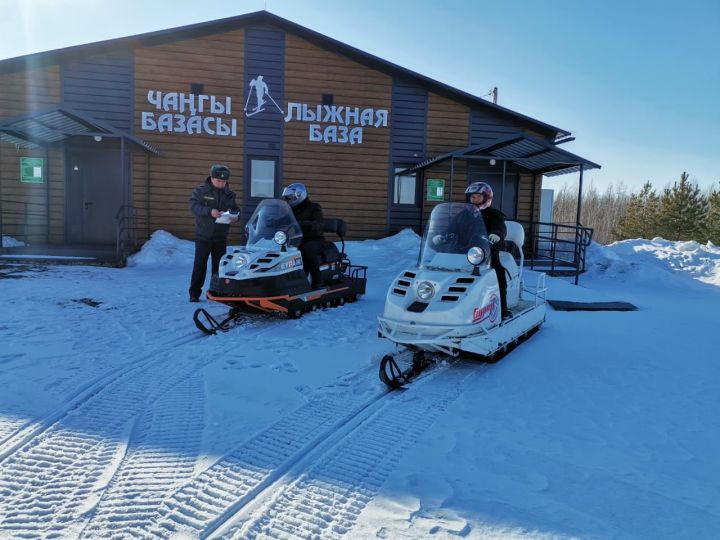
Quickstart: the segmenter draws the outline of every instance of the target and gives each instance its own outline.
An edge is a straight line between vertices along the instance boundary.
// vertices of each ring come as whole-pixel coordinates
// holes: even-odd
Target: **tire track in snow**
[[[157,356],[166,352],[169,348],[174,349],[201,339],[201,334],[191,336],[185,336],[171,340],[150,352],[133,361],[128,362],[109,371],[100,376],[93,379],[79,387],[66,401],[45,417],[33,422],[26,423],[14,434],[5,438],[0,444],[0,464],[22,446],[27,443],[67,415],[100,393],[106,388],[119,380],[143,369],[152,363]]]
[[[288,471],[299,463],[304,464],[307,456],[314,455],[315,450],[344,432],[349,424],[355,425],[370,416],[382,405],[399,397],[402,393],[389,393],[383,388],[370,397],[362,397],[357,392],[345,391],[334,395],[324,394],[285,417],[269,428],[218,461],[176,492],[165,502],[150,534],[153,538],[205,538],[257,499],[262,499],[264,492],[275,485]],[[429,371],[422,379],[432,380],[442,369]],[[367,378],[371,377],[376,381],[374,368],[371,373],[363,373]]]
[[[170,354],[156,360],[152,366],[131,376],[120,377],[113,383],[66,415],[41,435],[32,440],[6,459],[0,469],[0,531],[15,537],[77,537],[83,521],[82,515],[94,506],[119,466],[126,449],[132,423],[145,408],[152,408],[157,397],[203,365],[202,361],[192,358],[178,359],[176,355]]]
[[[79,395],[30,429],[24,430],[3,446],[0,456],[0,537],[45,538],[77,538],[111,480],[127,460],[126,454],[132,425],[144,410],[153,408],[154,402],[168,390],[212,361],[201,348],[184,355],[178,354],[178,347],[204,339],[201,334],[177,338],[102,377],[82,390]],[[273,329],[274,325],[249,326],[247,338],[253,338]]]
[[[349,398],[345,400],[335,398],[319,400],[302,407],[217,462],[177,492],[164,503],[151,533],[153,537],[168,538],[178,535],[198,537],[218,520],[222,520],[226,512],[240,503],[250,500],[269,483],[270,483],[310,447],[338,428],[339,423],[366,404]]]
[[[360,425],[351,426],[338,436],[329,449],[327,446],[307,465],[303,463],[291,470],[270,490],[250,506],[231,518],[218,532],[222,538],[236,539],[269,538],[340,538],[351,530],[361,512],[377,493],[402,456],[460,394],[466,379],[484,369],[471,362],[458,363],[434,377],[413,386],[368,415]]]
[[[104,493],[80,538],[100,538],[120,535],[131,538],[141,538],[150,527],[162,501],[171,491],[192,477],[201,441],[204,418],[204,383],[201,376],[196,373],[177,384],[160,397],[154,405],[145,412],[131,441],[129,450],[108,488]]]

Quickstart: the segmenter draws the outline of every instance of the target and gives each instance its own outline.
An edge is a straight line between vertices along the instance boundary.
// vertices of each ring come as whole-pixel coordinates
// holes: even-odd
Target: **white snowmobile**
[[[341,250],[332,242],[326,241],[322,253],[320,285],[313,289],[304,268],[299,246],[302,240],[302,231],[289,205],[283,200],[265,198],[257,207],[245,227],[248,240],[245,247],[231,247],[221,260],[218,274],[213,276],[207,298],[231,307],[228,317],[218,323],[205,309],[197,309],[193,317],[197,327],[205,333],[214,334],[219,330],[226,330],[230,322],[238,319],[241,314],[249,312],[281,313],[295,319],[315,307],[332,307],[356,300],[365,293],[367,266],[352,265],[345,252],[346,223],[341,219],[324,219],[324,232],[337,234],[341,241]]]
[[[379,318],[379,336],[390,340],[412,352],[412,365],[403,371],[390,353],[382,358],[379,377],[389,386],[396,388],[407,383],[427,366],[426,352],[455,356],[465,353],[491,362],[496,361],[511,348],[536,331],[546,319],[545,274],[540,274],[534,291],[525,290],[522,281],[524,230],[518,222],[506,221],[507,233],[504,245],[519,250],[519,266],[510,252],[502,251],[498,254],[507,276],[507,305],[512,317],[502,320],[500,294],[495,270],[490,267],[490,244],[483,219],[462,220],[462,212],[473,212],[472,205],[461,203],[442,203],[433,209],[423,237],[417,267],[406,270],[395,279],[387,293],[383,314]]]

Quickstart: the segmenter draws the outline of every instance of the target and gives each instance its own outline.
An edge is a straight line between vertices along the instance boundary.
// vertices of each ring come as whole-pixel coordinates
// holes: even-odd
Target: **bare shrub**
[[[621,185],[616,188],[611,184],[602,194],[592,185],[584,190],[582,202],[580,224],[594,229],[593,239],[602,244],[608,244],[618,239],[615,232],[620,219],[624,216],[632,194],[628,194],[625,187]],[[577,185],[566,185],[560,190],[555,192],[553,204],[553,222],[560,223],[575,224],[577,208]]]

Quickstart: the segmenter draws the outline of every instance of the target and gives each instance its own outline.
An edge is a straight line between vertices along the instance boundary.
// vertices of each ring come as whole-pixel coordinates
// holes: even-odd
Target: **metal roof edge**
[[[267,11],[257,11],[241,15],[145,33],[36,53],[0,60],[0,73],[22,70],[30,66],[60,63],[65,57],[92,51],[106,51],[121,48],[131,48],[175,41],[199,35],[208,35],[225,29],[230,30],[241,27],[256,21],[274,24],[286,30],[300,35],[321,46],[331,46],[347,56],[381,71],[388,72],[419,81],[423,85],[433,88],[441,94],[453,96],[457,99],[487,108],[503,115],[514,117],[550,133],[556,138],[571,135],[568,131],[493,103],[474,95],[393,63]]]

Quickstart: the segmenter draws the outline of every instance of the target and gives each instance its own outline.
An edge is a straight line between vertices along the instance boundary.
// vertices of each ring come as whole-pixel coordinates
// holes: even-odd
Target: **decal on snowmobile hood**
[[[481,322],[488,318],[492,322],[496,321],[499,311],[499,300],[497,295],[493,293],[490,297],[490,302],[481,308],[475,308],[473,312],[473,318],[472,320],[473,324]]]

